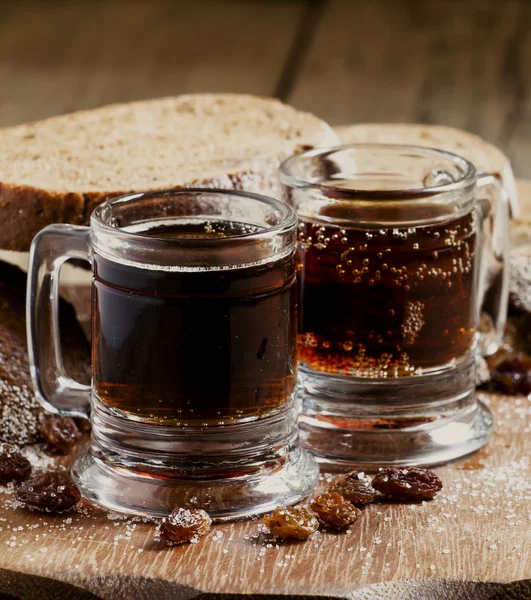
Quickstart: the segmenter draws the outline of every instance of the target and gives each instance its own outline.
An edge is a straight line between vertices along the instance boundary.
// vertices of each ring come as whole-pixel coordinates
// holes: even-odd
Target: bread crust
[[[77,225],[88,225],[91,213],[100,204],[110,198],[134,192],[157,190],[158,188],[148,187],[137,190],[120,190],[104,193],[62,193],[37,189],[26,186],[10,186],[0,182],[0,212],[3,222],[0,232],[0,249],[25,252],[29,250],[33,237],[45,226],[55,223],[65,223]],[[222,178],[192,181],[187,186],[175,185],[174,188],[193,187],[205,187],[217,189],[226,189],[243,190],[277,196],[279,192],[279,185],[274,178],[280,159],[272,161],[269,167],[264,166],[262,171],[243,171],[239,173],[229,174]],[[270,179],[266,173],[273,172]]]
[[[103,107],[0,130],[0,216],[3,220],[0,235],[0,250],[27,251],[35,234],[47,225],[54,223],[87,224],[92,210],[106,199],[128,193],[170,188],[195,186],[244,190],[278,196],[279,188],[276,170],[284,158],[302,149],[337,143],[338,137],[326,123],[308,113],[300,112],[274,99],[234,94],[197,94]]]
[[[0,213],[2,220],[2,226],[0,230],[0,245],[2,249],[9,250],[24,251],[28,250],[34,235],[41,229],[51,223],[67,223],[78,224],[82,222],[86,200],[83,195],[74,193],[65,195],[32,188],[27,186],[16,186],[0,183]]]
[[[448,126],[408,123],[367,123],[339,126],[334,128],[342,143],[380,143],[409,144],[442,149],[462,156],[474,164],[477,170],[489,173],[496,176],[502,181],[509,196],[512,216],[517,217],[520,213],[515,177],[509,160],[501,150],[478,136],[469,132]]]

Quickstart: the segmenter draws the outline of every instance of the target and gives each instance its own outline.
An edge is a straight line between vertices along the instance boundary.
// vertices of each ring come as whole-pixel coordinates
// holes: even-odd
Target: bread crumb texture
[[[466,131],[447,126],[406,123],[369,123],[362,124],[339,126],[334,129],[343,143],[381,143],[413,145],[444,150],[462,156],[474,165],[478,171],[493,174],[502,181],[509,197],[509,203],[513,216],[518,216],[520,212],[515,178],[509,160],[501,150],[477,136]]]
[[[27,186],[57,193],[106,194],[129,190],[156,189],[220,178],[251,170],[260,162],[292,153],[297,146],[321,142],[331,132],[323,122],[312,115],[298,111],[276,100],[245,95],[222,94],[218,95],[198,94],[109,106],[0,130],[0,180],[4,185]]]
[[[4,226],[0,231],[0,250],[27,251],[35,234],[46,225],[53,223],[86,224],[93,209],[104,200],[128,192],[195,186],[244,190],[279,196],[277,169],[283,159],[305,148],[338,143],[338,137],[328,125],[311,114],[298,111],[274,99],[234,94],[198,94],[108,106],[0,130],[0,213]]]

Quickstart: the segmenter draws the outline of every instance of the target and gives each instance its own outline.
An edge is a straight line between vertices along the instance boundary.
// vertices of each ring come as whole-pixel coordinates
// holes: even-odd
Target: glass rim
[[[141,241],[163,242],[166,244],[182,246],[197,246],[198,242],[208,245],[221,245],[228,244],[236,240],[258,240],[266,236],[273,236],[277,234],[282,234],[297,226],[297,218],[295,210],[289,205],[269,196],[241,190],[195,187],[187,188],[167,188],[159,190],[152,190],[141,192],[134,192],[118,195],[108,199],[94,209],[90,217],[90,226],[96,225],[103,233],[125,236]],[[110,226],[102,216],[102,212],[109,208],[124,205],[135,200],[176,196],[195,195],[203,194],[218,196],[236,196],[260,202],[271,207],[280,213],[278,225],[266,226],[256,232],[231,235],[224,237],[186,238],[170,239],[138,232],[129,231],[125,228]]]
[[[401,201],[408,199],[423,198],[460,190],[474,184],[477,178],[477,170],[471,162],[459,155],[442,149],[415,145],[401,144],[367,143],[352,143],[316,148],[293,155],[283,161],[279,168],[279,176],[282,184],[295,188],[307,188],[332,191],[340,198],[360,198],[364,200],[379,199],[377,200]],[[292,173],[292,168],[295,163],[308,158],[325,157],[344,150],[372,150],[383,151],[402,150],[415,152],[426,157],[437,157],[449,160],[461,170],[461,176],[452,182],[418,188],[405,188],[369,190],[355,187],[348,189],[332,185],[333,184],[309,181]]]

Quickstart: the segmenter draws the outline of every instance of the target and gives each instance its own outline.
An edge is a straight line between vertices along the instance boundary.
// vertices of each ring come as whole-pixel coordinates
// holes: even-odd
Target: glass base
[[[233,520],[269,512],[278,505],[290,505],[301,501],[312,491],[319,477],[319,470],[314,458],[306,451],[297,447],[296,408],[294,400],[275,413],[253,422],[206,428],[165,426],[134,422],[112,412],[95,397],[93,404],[91,444],[73,465],[72,476],[85,499],[108,510],[152,517],[166,517],[175,507],[204,508],[215,521]]]
[[[406,379],[372,380],[325,375],[300,368],[300,390],[304,408],[300,419],[300,445],[312,452],[318,461],[330,468],[346,469],[359,468],[370,471],[386,465],[405,466],[435,465],[464,456],[482,447],[490,438],[493,428],[493,418],[488,408],[477,400],[475,390],[475,365],[470,362],[447,371]]]

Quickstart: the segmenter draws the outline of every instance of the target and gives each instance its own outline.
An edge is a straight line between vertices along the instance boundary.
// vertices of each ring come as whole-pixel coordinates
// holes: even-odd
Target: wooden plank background
[[[220,91],[243,92],[276,96],[301,108],[315,112],[333,124],[361,121],[413,121],[453,125],[475,132],[501,147],[512,158],[517,176],[531,178],[531,3],[526,0],[370,0],[76,0],[0,0],[0,127],[111,102],[190,92]]]

